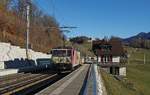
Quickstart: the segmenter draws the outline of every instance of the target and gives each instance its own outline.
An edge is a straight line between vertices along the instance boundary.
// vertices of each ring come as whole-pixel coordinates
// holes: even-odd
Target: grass
[[[138,90],[139,88],[139,90],[142,94],[140,95],[150,95],[150,89],[149,91],[150,85],[150,64],[144,64],[146,65],[142,64],[144,65],[134,64],[135,65],[131,64],[133,65],[128,65],[127,68],[127,76],[128,80],[132,81],[137,88]]]
[[[104,84],[106,88],[107,94],[110,95],[139,95],[138,92],[134,91],[133,89],[129,87],[124,83],[115,79],[112,75],[107,74],[105,71],[101,70],[102,74],[101,72],[102,76],[103,80],[104,80]]]
[[[129,56],[130,54],[129,59],[129,63],[130,61],[133,65],[133,63],[137,63],[141,62],[142,65],[144,62],[144,54],[145,56],[146,63],[150,64],[150,50],[146,49],[136,48],[126,47],[126,51],[127,49]]]
[[[122,80],[124,81],[119,81],[115,79],[112,75],[106,73],[105,71],[101,70],[103,79],[105,83],[106,89],[108,93],[108,95],[150,95],[150,64],[150,50],[142,49],[138,49],[127,47],[126,48],[127,50],[130,55],[129,59],[129,63],[127,65],[127,74],[126,79]],[[143,61],[144,57],[144,53],[146,56],[146,63],[145,65]]]

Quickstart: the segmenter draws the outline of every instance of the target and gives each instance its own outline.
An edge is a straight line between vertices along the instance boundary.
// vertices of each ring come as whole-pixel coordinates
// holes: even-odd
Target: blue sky
[[[104,36],[108,36],[108,37],[112,36],[116,36],[124,38],[132,36],[139,33],[140,32],[149,32],[150,30],[150,0],[33,0],[37,2],[36,3],[40,8],[42,10],[46,13],[55,16],[60,25],[60,26],[67,25],[71,26],[75,26],[79,27],[77,29],[73,29],[72,32],[67,34],[68,37],[78,36],[82,36],[83,35],[95,38],[103,38]]]

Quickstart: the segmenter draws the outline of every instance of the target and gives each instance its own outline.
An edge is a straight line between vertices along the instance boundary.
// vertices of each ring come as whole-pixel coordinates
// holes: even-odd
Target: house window
[[[105,62],[103,63],[109,62],[109,56],[101,56],[101,62]]]
[[[101,62],[103,62],[103,56],[101,56]]]
[[[107,62],[107,56],[104,57],[105,62]]]

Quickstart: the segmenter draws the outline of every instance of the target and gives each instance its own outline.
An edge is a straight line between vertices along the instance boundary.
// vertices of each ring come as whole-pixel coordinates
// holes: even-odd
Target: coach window
[[[67,56],[71,56],[71,50],[68,50],[67,52]]]

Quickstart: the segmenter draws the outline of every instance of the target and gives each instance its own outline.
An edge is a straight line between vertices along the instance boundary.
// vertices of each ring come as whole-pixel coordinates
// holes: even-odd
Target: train
[[[59,73],[63,71],[72,71],[77,67],[81,65],[81,59],[80,52],[75,49],[72,47],[56,47],[58,48],[53,48],[51,51],[52,56],[52,60],[54,67]]]

